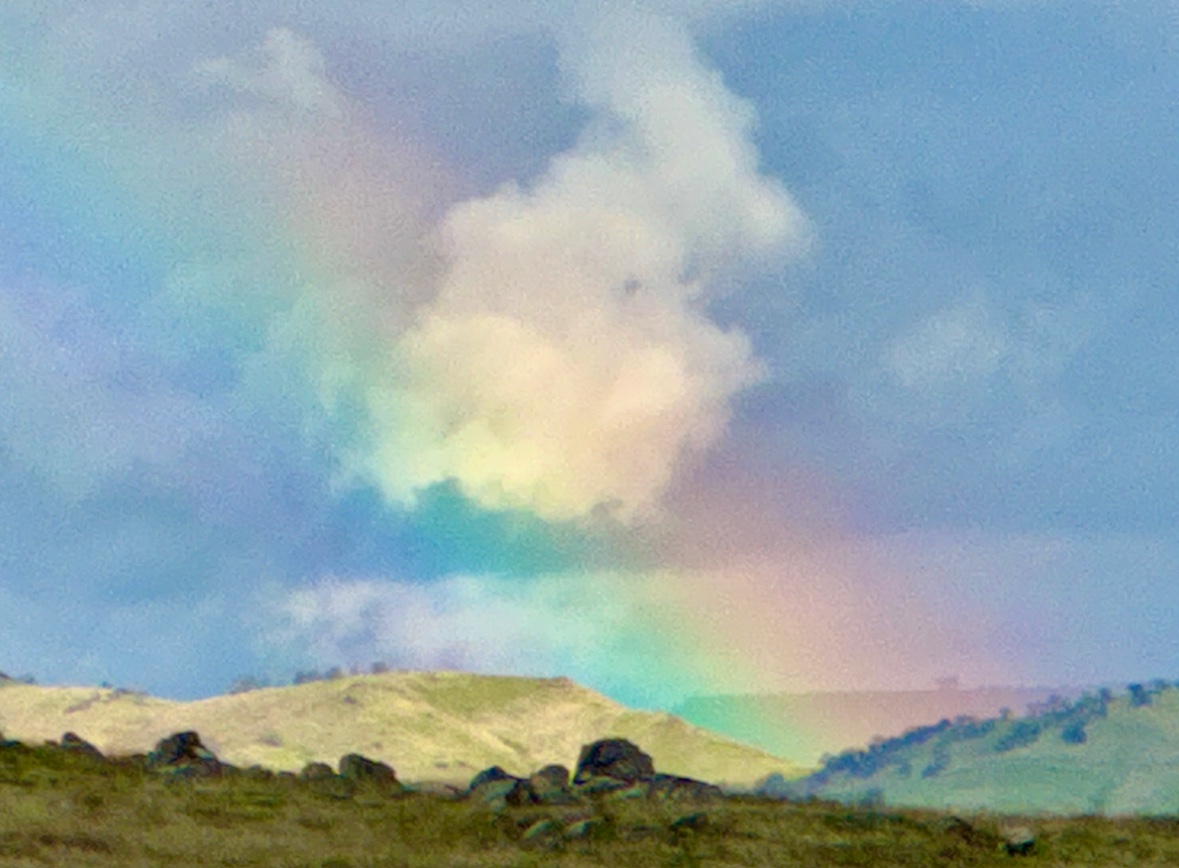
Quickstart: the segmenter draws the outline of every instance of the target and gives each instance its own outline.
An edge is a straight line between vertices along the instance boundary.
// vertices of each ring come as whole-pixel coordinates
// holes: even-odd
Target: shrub
[[[1005,752],[1032,744],[1038,739],[1041,732],[1041,724],[1035,720],[1027,719],[1022,719],[1014,722],[1009,729],[996,743],[994,748],[996,752]]]
[[[1061,733],[1061,739],[1067,744],[1072,744],[1074,745],[1086,743],[1087,738],[1084,721],[1075,721],[1065,726]]]

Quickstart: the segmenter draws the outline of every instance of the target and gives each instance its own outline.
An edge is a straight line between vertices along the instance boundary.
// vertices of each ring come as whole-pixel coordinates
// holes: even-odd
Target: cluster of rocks
[[[568,768],[558,765],[546,766],[526,778],[514,776],[497,766],[481,772],[473,778],[465,794],[466,798],[493,808],[534,804],[555,805],[581,804],[597,798],[628,799],[644,798],[666,801],[706,802],[722,798],[723,792],[714,785],[686,777],[656,773],[651,757],[626,739],[604,739],[583,747],[572,779]]]
[[[514,776],[497,765],[477,773],[464,791],[439,785],[411,788],[415,791],[467,800],[493,809],[529,805],[568,806],[583,805],[602,799],[647,799],[678,802],[708,802],[724,798],[720,787],[698,780],[656,772],[651,757],[626,739],[604,739],[583,747],[573,774],[563,765],[548,765],[526,777]],[[238,774],[269,779],[282,779],[322,785],[341,782],[372,787],[395,794],[409,791],[389,765],[353,752],[340,757],[336,770],[324,762],[310,762],[297,775],[291,772],[275,772],[257,765],[243,769],[222,761],[203,744],[198,733],[186,730],[161,739],[150,753],[109,760],[137,765],[149,771],[178,779],[215,777]],[[98,748],[73,732],[66,732],[55,746],[100,760],[108,760]]]

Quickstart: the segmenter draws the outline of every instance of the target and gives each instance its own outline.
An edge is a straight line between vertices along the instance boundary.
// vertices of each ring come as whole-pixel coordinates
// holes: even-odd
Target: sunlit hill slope
[[[59,739],[65,731],[73,731],[109,755],[147,752],[157,740],[177,731],[196,730],[220,759],[241,766],[260,764],[276,770],[298,770],[311,760],[334,764],[342,754],[355,751],[393,765],[402,780],[466,784],[476,771],[496,764],[515,774],[526,774],[549,763],[575,764],[580,746],[602,737],[623,736],[650,753],[660,771],[736,786],[749,785],[775,771],[791,778],[800,771],[789,763],[663,713],[633,711],[565,678],[544,679],[452,673],[389,672],[250,691],[192,702],[176,702],[125,691],[85,687],[44,687],[5,681],[0,689],[0,729],[6,737],[31,742]]]

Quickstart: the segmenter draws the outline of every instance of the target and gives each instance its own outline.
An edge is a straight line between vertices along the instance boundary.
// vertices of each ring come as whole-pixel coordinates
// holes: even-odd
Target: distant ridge
[[[800,781],[767,781],[763,792],[790,797],[816,796],[850,802],[969,811],[1015,813],[1179,815],[1179,691],[1173,683],[1157,681],[1133,685],[1118,695],[1107,689],[1087,693],[1073,701],[1061,700],[1040,705],[1034,714],[983,719],[960,718],[913,729],[860,750],[850,750],[829,758],[820,771]]]
[[[1004,707],[1020,715],[1030,706],[1047,701],[1054,695],[1074,699],[1086,690],[1082,687],[985,687],[962,689],[948,684],[937,689],[902,691],[846,691],[702,696],[689,699],[672,709],[673,713],[698,726],[717,731],[805,767],[815,767],[823,755],[867,745],[876,738],[961,715],[986,717],[998,715]]]
[[[160,699],[140,693],[105,688],[32,686],[11,681],[0,683],[0,729],[7,737],[30,742],[58,740],[65,731],[74,731],[109,755],[145,752],[160,739],[180,730],[196,730],[218,757],[241,767],[258,764],[274,769],[296,771],[312,760],[331,763],[352,750],[392,765],[402,780],[466,784],[475,772],[497,764],[513,774],[526,774],[548,763],[574,764],[581,746],[609,735],[627,738],[651,754],[659,768],[673,774],[744,787],[775,772],[791,777],[802,773],[798,767],[760,750],[689,724],[670,714],[634,711],[565,678],[544,679],[448,672],[390,672],[254,690],[187,703]]]

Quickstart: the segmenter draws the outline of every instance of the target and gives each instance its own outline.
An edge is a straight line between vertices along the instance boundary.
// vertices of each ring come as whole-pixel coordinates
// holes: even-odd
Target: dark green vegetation
[[[0,747],[0,866],[140,866],[511,866],[590,865],[631,866],[972,866],[1021,864],[1094,866],[1179,864],[1179,820],[1085,818],[1014,821],[987,815],[959,819],[932,812],[851,808],[825,802],[791,803],[737,797],[691,802],[633,796],[633,791],[608,790],[574,804],[499,804],[409,791],[378,779],[349,780],[342,775],[273,775],[260,768],[190,776],[152,772],[149,757],[105,759],[80,747],[32,746],[9,742]],[[1024,825],[1032,834],[1010,832],[1011,825]],[[1028,849],[1027,855],[1009,856],[1011,848]]]
[[[852,750],[827,758],[819,772],[801,780],[786,781],[779,777],[767,782],[763,792],[794,798],[813,796],[849,802],[950,809],[1071,814],[1179,814],[1179,691],[1170,683],[1157,681],[1147,685],[1136,684],[1117,697],[1107,690],[1086,694],[1073,701],[1058,698],[1030,707],[1027,717],[1004,716],[983,720],[963,717],[913,729],[896,738],[875,740],[866,750]]]

